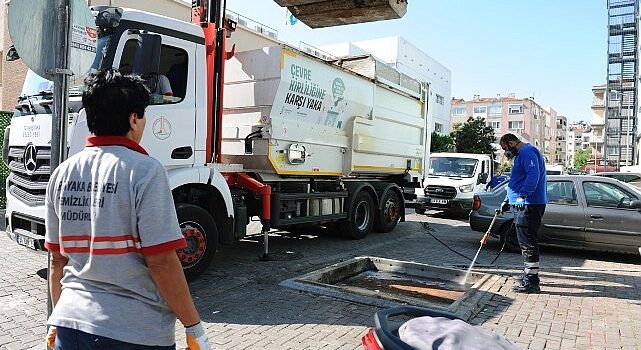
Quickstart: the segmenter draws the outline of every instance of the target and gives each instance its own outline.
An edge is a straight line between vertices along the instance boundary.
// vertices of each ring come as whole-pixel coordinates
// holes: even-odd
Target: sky
[[[317,29],[311,29],[300,22],[288,26],[285,9],[280,7],[272,0],[227,0],[227,8],[251,19],[276,29],[280,40],[297,47],[301,41],[317,46],[350,41],[357,41],[397,35],[403,37],[452,71],[452,96],[469,100],[476,94],[486,97],[514,93],[519,97],[534,97],[535,101],[545,108],[551,107],[571,121],[591,120],[592,86],[604,83],[606,78],[607,40],[607,17],[606,0],[409,0],[408,13],[402,19]]]

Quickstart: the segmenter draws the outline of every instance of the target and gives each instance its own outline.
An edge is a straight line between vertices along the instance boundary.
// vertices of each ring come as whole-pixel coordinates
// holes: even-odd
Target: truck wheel
[[[341,222],[338,226],[343,236],[352,239],[363,239],[370,233],[374,224],[375,215],[376,209],[375,211],[373,200],[370,194],[365,191],[360,191],[357,195],[350,208],[348,214],[348,220]]]
[[[216,251],[218,242],[218,233],[216,225],[213,218],[207,211],[200,207],[189,204],[178,204],[176,208],[179,225],[182,232],[186,240],[187,247],[176,250],[180,260],[187,280],[193,280],[204,272],[210,263]]]
[[[515,253],[519,253],[521,252],[516,233],[515,227],[512,221],[504,224],[501,228],[500,233],[500,238],[501,244],[505,244],[505,250],[509,252]]]
[[[401,217],[401,203],[398,195],[393,189],[385,192],[381,199],[382,207],[377,216],[374,226],[377,232],[387,233],[393,231]]]

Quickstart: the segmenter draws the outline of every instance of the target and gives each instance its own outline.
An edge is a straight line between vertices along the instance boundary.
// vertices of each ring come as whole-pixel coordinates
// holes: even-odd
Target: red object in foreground
[[[364,350],[383,350],[372,328],[370,328],[367,334],[362,337],[362,342]]]
[[[481,200],[479,196],[478,195],[474,195],[473,197],[472,210],[476,211],[477,210],[480,208],[481,204]]]

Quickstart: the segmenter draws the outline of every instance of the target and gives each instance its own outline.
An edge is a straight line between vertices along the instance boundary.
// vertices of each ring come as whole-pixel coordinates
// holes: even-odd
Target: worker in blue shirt
[[[521,142],[514,134],[508,133],[501,137],[499,144],[508,158],[514,158],[512,169],[505,200],[500,208],[501,212],[512,210],[514,214],[514,221],[518,240],[525,266],[523,275],[519,277],[519,284],[512,289],[520,293],[540,293],[540,280],[538,275],[539,267],[539,251],[538,234],[542,217],[545,211],[547,200],[545,158],[537,148],[529,144]]]

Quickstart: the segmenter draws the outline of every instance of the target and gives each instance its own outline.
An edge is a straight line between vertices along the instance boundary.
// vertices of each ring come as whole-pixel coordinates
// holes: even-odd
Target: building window
[[[511,114],[522,114],[523,112],[523,105],[521,104],[517,105],[508,105],[508,113]]]
[[[500,121],[491,121],[490,124],[491,127],[495,129],[499,129],[501,128],[500,123]]]
[[[443,105],[444,103],[444,97],[438,94],[436,94],[436,102],[439,104]]]
[[[464,107],[454,107],[453,110],[453,115],[458,116],[464,115],[466,111],[466,108]]]
[[[439,123],[435,123],[435,131],[441,133],[443,130],[443,125]]]
[[[523,121],[509,121],[508,126],[509,129],[512,130],[522,130],[523,128]]]
[[[473,113],[485,114],[487,111],[487,107],[485,106],[475,106],[473,111],[475,112]]]
[[[490,114],[501,114],[502,110],[502,109],[501,105],[491,105],[490,107],[489,105],[488,112]]]

